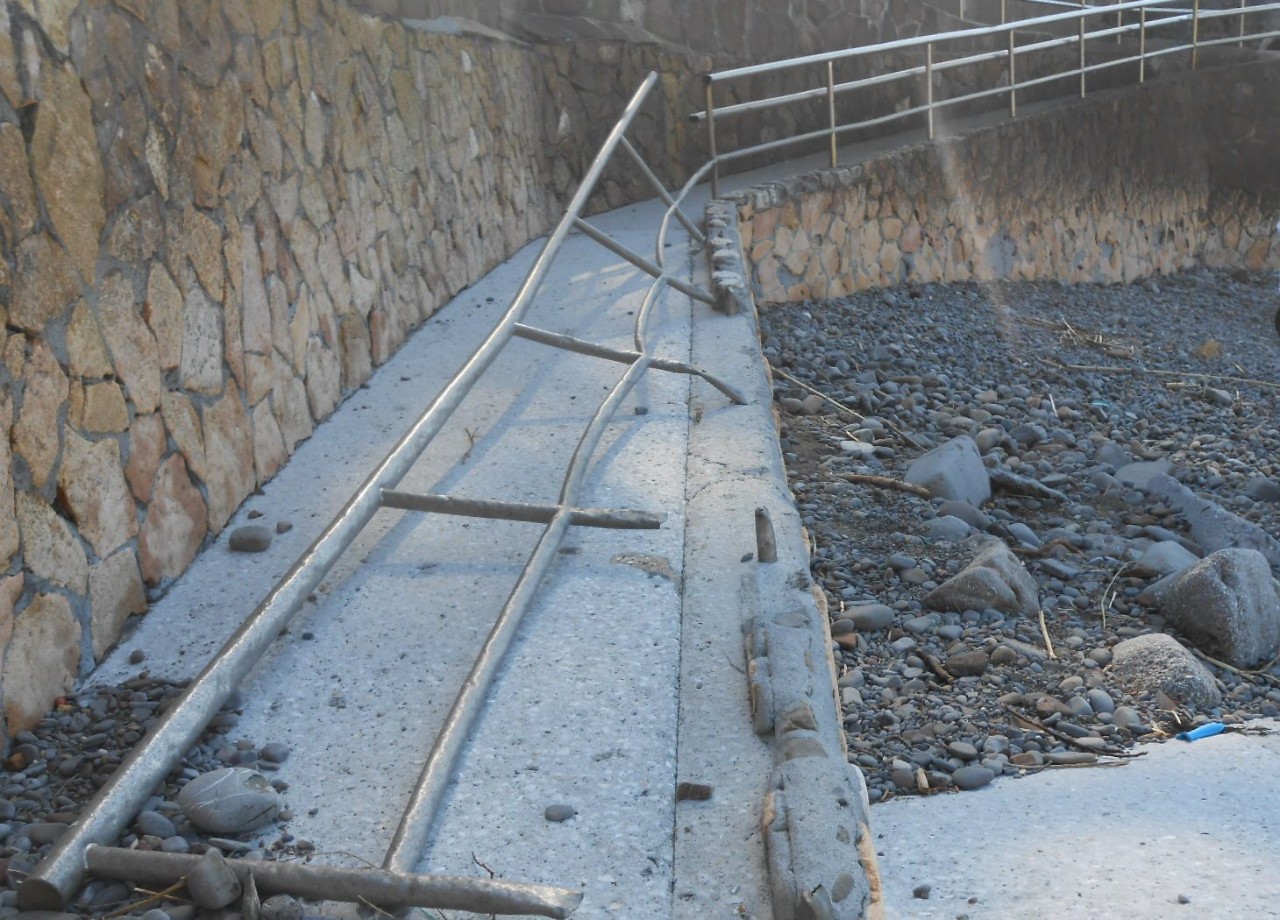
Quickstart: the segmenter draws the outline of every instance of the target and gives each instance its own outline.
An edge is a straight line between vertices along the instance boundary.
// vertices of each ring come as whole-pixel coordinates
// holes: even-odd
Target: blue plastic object
[[[1227,726],[1220,722],[1210,722],[1186,732],[1180,733],[1176,735],[1177,739],[1190,742],[1214,736],[1223,732]]]

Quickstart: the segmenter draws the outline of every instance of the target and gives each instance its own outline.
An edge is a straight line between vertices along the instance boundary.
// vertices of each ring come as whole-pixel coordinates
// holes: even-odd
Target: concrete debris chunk
[[[1038,586],[1014,553],[1001,541],[989,540],[987,544],[963,570],[927,594],[923,600],[924,605],[934,610],[953,611],[994,609],[1001,612],[1033,616],[1040,610]]]
[[[923,486],[935,497],[965,501],[976,508],[991,499],[991,486],[989,476],[975,441],[969,435],[962,435],[928,451],[911,464],[903,478],[907,483]]]

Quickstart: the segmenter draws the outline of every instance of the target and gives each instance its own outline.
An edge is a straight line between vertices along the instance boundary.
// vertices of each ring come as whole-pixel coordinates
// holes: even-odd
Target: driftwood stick
[[[1076,738],[1045,725],[1038,720],[1022,714],[1011,708],[1006,707],[1012,716],[1025,726],[1049,735],[1069,745],[1087,753],[1130,759],[1145,756],[1145,752],[1131,752],[1121,751],[1110,748],[1103,750],[1092,748],[1082,744]]]
[[[1057,658],[1047,628],[1046,620],[1043,608],[1039,609],[1039,625],[1045,644],[1047,655],[1050,660],[1056,660]]]
[[[929,490],[922,486],[879,475],[858,473],[837,473],[838,477],[850,482],[870,485],[882,488],[891,489],[905,492],[925,498],[931,498]]]
[[[1280,390],[1280,383],[1250,378],[1215,374],[1120,366],[1104,366],[1067,364],[1055,359],[1050,359],[1059,369],[1105,373],[1152,375],[1173,378],[1186,378],[1204,380],[1212,380],[1256,386],[1271,389]]]
[[[830,397],[811,385],[794,377],[771,363],[771,370],[779,376],[810,393],[819,397],[839,410],[849,415],[858,421],[865,421],[867,417],[848,406]],[[884,425],[891,430],[912,448],[921,449],[921,445],[904,431],[885,420]]]

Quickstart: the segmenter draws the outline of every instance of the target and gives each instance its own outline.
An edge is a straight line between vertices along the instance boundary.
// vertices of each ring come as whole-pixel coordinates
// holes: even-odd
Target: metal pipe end
[[[17,891],[17,906],[22,911],[64,911],[66,904],[63,896],[56,886],[42,879],[36,878],[30,878],[22,882]]]

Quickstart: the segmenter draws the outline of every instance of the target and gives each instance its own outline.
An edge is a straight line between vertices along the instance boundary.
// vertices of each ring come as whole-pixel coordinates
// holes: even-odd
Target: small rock
[[[1280,485],[1268,478],[1256,478],[1249,479],[1245,489],[1245,494],[1254,501],[1271,503],[1280,502]]]
[[[984,538],[990,541],[963,570],[926,595],[922,602],[931,609],[953,611],[995,609],[1003,613],[1016,613],[1032,617],[1039,612],[1039,589],[1035,580],[1026,570],[1015,554],[1001,541]]]
[[[271,531],[263,525],[244,525],[233,530],[229,538],[228,546],[232,552],[249,553],[259,553],[268,549],[273,539]]]
[[[850,620],[861,631],[874,631],[886,629],[894,623],[894,613],[893,609],[883,604],[866,604],[864,605],[855,605],[847,608],[840,618]]]
[[[219,850],[210,848],[202,857],[195,867],[187,876],[186,886],[192,901],[199,907],[206,910],[218,910],[227,906],[240,897],[242,893],[241,884]]]
[[[1113,648],[1114,658],[1110,671],[1114,678],[1139,693],[1149,693],[1159,689],[1183,705],[1206,709],[1216,706],[1221,702],[1220,694],[1212,676],[1196,658],[1171,636],[1159,632],[1126,639]],[[1115,717],[1119,721],[1120,713],[1118,709]]]
[[[1114,713],[1116,704],[1108,692],[1100,687],[1096,687],[1087,691],[1086,698],[1095,713]]]
[[[292,523],[286,520],[281,520],[276,523],[275,528],[276,534],[283,534],[291,531],[293,527]]]
[[[149,835],[164,838],[174,836],[177,832],[176,828],[170,819],[154,811],[142,811],[134,822],[134,830],[141,835]]]
[[[288,758],[291,752],[289,746],[281,742],[272,742],[262,746],[259,751],[259,757],[264,761],[277,764],[284,763]]]
[[[302,920],[304,913],[301,903],[291,895],[283,894],[276,894],[266,899],[261,902],[260,913],[261,920]]]
[[[981,675],[987,668],[989,661],[988,654],[983,650],[979,649],[959,653],[948,656],[945,660],[943,666],[946,671],[956,677],[968,677]]]
[[[927,884],[920,884],[915,887],[912,893],[914,898],[919,899],[929,899],[931,892],[931,885]]]
[[[146,659],[146,653],[141,649],[136,648],[130,652],[128,660],[130,664],[140,664]]]
[[[550,822],[563,822],[573,818],[576,814],[576,808],[567,804],[554,804],[547,807],[544,812],[544,818]]]
[[[980,788],[990,783],[995,777],[995,773],[989,768],[979,765],[968,765],[956,770],[951,776],[953,784],[959,789],[968,791]]]

